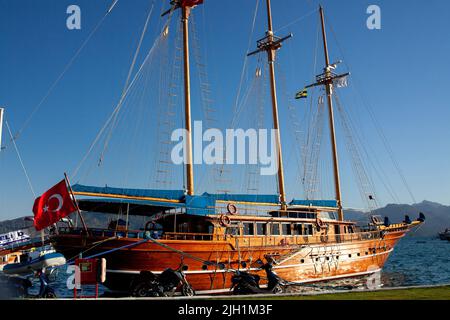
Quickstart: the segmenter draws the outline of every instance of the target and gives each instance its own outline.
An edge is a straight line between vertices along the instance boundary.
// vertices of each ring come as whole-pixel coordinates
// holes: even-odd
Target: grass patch
[[[450,300],[450,286],[441,286],[443,287],[420,288],[402,289],[382,290],[363,292],[357,292],[335,293],[331,294],[309,295],[282,296],[258,297],[250,297],[240,296],[239,299],[258,300],[262,299],[263,300]]]

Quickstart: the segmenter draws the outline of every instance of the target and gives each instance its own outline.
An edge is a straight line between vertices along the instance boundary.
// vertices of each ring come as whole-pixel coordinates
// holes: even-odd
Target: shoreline
[[[116,301],[120,300],[125,301],[156,300],[154,301],[164,300],[168,301],[193,300],[450,300],[450,284],[442,284],[438,285],[432,285],[414,286],[392,287],[376,289],[357,289],[344,292],[341,290],[331,290],[320,292],[275,294],[238,295],[199,296],[187,297],[182,296],[168,297],[150,297],[146,298],[124,297],[112,297],[86,298],[79,298],[75,299],[71,298],[43,299],[25,299],[29,300],[112,300]]]

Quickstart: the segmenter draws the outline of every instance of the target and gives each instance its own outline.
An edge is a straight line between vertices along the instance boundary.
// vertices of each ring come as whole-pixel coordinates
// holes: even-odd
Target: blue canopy
[[[202,195],[213,198],[217,201],[218,200],[222,201],[237,202],[260,203],[278,204],[280,203],[278,195],[265,195],[253,194],[255,195],[249,194],[210,194],[206,192]]]
[[[183,201],[185,194],[183,190],[171,190],[149,189],[138,189],[118,188],[105,186],[105,187],[86,186],[84,185],[76,184],[72,186],[74,192],[90,193],[95,194],[116,195],[120,195],[130,197],[139,197],[152,198],[172,200],[176,200]]]
[[[88,199],[84,198],[78,200],[82,210],[102,212],[117,212],[120,210],[129,210],[135,214],[145,215],[172,209],[181,208],[185,208],[187,214],[202,215],[215,214],[216,201],[251,203],[265,205],[265,204],[274,205],[280,204],[278,195],[225,194],[210,194],[205,192],[204,194],[191,196],[185,194],[184,190],[135,189],[125,188],[85,186],[85,185],[76,184],[71,187],[76,195],[94,197],[97,199]],[[334,200],[294,200],[288,204],[292,206],[299,205],[306,206],[337,207],[337,202]]]
[[[337,201],[335,200],[296,200],[294,199],[288,204],[294,206],[294,205],[305,206],[311,206],[324,207],[328,207],[337,208]]]

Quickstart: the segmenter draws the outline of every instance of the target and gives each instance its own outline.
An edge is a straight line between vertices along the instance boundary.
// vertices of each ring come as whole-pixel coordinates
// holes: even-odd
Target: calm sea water
[[[450,284],[450,242],[427,238],[406,237],[402,239],[390,257],[383,270],[381,280],[384,287],[425,285],[446,284]],[[359,288],[364,285],[365,280],[342,280],[318,285],[293,287],[288,291],[299,292],[317,291],[333,289],[338,290],[350,290],[355,288]],[[67,277],[65,269],[58,273],[57,279],[52,285],[59,297],[73,297],[73,292],[68,290],[66,285]],[[84,286],[82,295],[94,295],[94,286]],[[30,292],[36,294],[39,286],[38,282]],[[100,287],[100,294],[107,293],[104,287]]]
[[[437,239],[424,238],[406,237],[399,242],[386,264],[382,274],[382,281],[385,286],[406,286],[423,285],[450,284],[450,242]]]

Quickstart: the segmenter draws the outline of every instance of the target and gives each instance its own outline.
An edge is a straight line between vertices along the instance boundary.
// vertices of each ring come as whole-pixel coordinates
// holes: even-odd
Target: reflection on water
[[[401,240],[391,255],[382,272],[381,277],[381,283],[383,287],[408,286],[421,285],[444,284],[450,283],[450,242],[436,239],[426,239],[420,238],[408,237]],[[340,290],[344,291],[348,290],[361,289],[366,287],[367,278],[360,278],[358,279],[346,279],[331,281],[326,283],[292,286],[288,288],[286,292],[296,292],[303,293],[320,292],[332,290]],[[66,282],[68,276],[64,268],[58,273],[57,281],[51,284],[59,297],[73,297],[73,292],[67,289]],[[82,295],[94,295],[94,286],[83,286]],[[29,292],[33,294],[38,294],[39,283],[35,281],[35,287]],[[100,286],[99,295],[105,294],[105,288]]]

